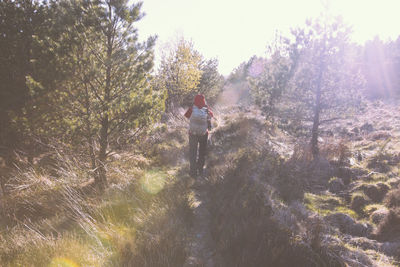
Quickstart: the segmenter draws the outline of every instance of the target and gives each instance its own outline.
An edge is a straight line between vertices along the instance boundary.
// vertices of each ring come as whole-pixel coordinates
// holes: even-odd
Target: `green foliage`
[[[206,60],[198,51],[194,49],[193,43],[189,42],[182,38],[177,43],[173,44],[171,49],[163,55],[160,68],[156,78],[155,84],[157,88],[161,88],[166,90],[168,94],[166,103],[167,109],[171,110],[175,105],[191,105],[195,95],[199,93],[204,94],[208,103],[214,103],[222,90],[224,79],[218,72],[218,59],[212,59]]]
[[[47,138],[56,132],[55,124],[60,128],[60,123],[50,123],[57,120],[53,110],[52,100],[57,82],[63,80],[65,70],[58,60],[62,56],[59,52],[66,49],[66,45],[62,43],[56,46],[56,41],[60,36],[55,26],[57,22],[53,20],[54,14],[52,7],[46,2],[20,0],[0,2],[0,14],[2,22],[0,29],[3,34],[0,36],[1,42],[1,50],[4,56],[0,56],[0,75],[2,82],[0,86],[0,144],[8,149],[21,149],[31,153],[35,150],[33,146],[33,138]]]
[[[350,44],[349,39],[350,29],[338,18],[331,18],[327,16],[311,21],[307,21],[306,26],[302,28],[293,29],[289,38],[279,37],[272,46],[263,73],[253,81],[253,93],[257,103],[267,115],[278,113],[283,120],[297,122],[312,122],[312,151],[314,156],[318,155],[318,131],[320,125],[339,118],[338,114],[345,114],[351,108],[355,108],[360,101],[359,93],[363,86],[363,80],[358,66],[354,63],[356,47]],[[273,110],[279,99],[281,108],[279,113]]]
[[[251,72],[251,68],[253,64],[253,62],[257,60],[257,57],[253,56],[250,60],[246,62],[242,62],[238,67],[234,69],[230,75],[228,76],[227,81],[232,84],[244,82],[247,82],[247,78],[249,77]]]
[[[88,1],[64,2],[59,7],[59,12],[67,19],[73,19],[72,24],[65,28],[65,37],[72,47],[68,57],[73,71],[68,80],[61,84],[58,94],[58,103],[64,110],[64,119],[69,122],[75,141],[86,140],[92,168],[98,170],[97,176],[99,183],[106,183],[105,176],[105,167],[107,156],[112,148],[108,145],[114,142],[118,135],[122,133],[143,128],[157,120],[164,109],[165,95],[163,91],[154,90],[151,73],[153,65],[153,48],[156,39],[152,36],[144,43],[138,43],[138,34],[134,24],[143,17],[140,12],[141,4],[127,5],[126,1]]]
[[[209,60],[203,60],[200,67],[202,73],[198,87],[197,91],[202,94],[206,97],[208,103],[215,103],[218,97],[222,90],[224,80],[223,76],[219,74],[218,69],[218,59],[211,59]],[[190,98],[189,101],[193,101]]]
[[[118,135],[140,130],[157,120],[163,111],[166,94],[154,86],[152,74],[154,37],[149,38],[145,43],[139,43],[135,23],[143,17],[140,11],[141,3],[129,5],[126,0],[110,1],[40,1],[21,0],[0,2],[0,13],[2,20],[1,50],[9,56],[0,57],[0,77],[4,78],[0,92],[0,145],[10,144],[10,149],[18,148],[26,152],[32,164],[34,155],[40,152],[37,147],[38,142],[47,143],[53,136],[78,146],[86,142],[92,169],[99,170],[98,176],[105,177],[105,166],[107,157]]]
[[[277,36],[274,42],[268,46],[268,58],[264,63],[263,69],[260,75],[253,77],[255,78],[250,77],[250,81],[252,90],[252,94],[255,102],[262,110],[267,119],[272,119],[276,112],[275,110],[275,106],[284,93],[291,78],[296,65],[294,61],[297,59],[288,57],[287,53],[289,48],[289,40],[281,36]]]
[[[298,64],[296,72],[293,78],[293,86],[291,92],[297,100],[296,103],[303,116],[303,120],[310,120],[319,125],[334,118],[339,114],[350,107],[351,101],[357,100],[357,90],[361,89],[362,85],[362,79],[359,75],[359,70],[352,64],[351,47],[349,43],[349,29],[339,18],[332,21],[310,21],[305,29],[298,29],[293,31],[296,42],[293,48],[298,56]],[[318,111],[319,117],[318,121],[314,122],[316,111]]]
[[[224,87],[224,98],[222,99],[223,103],[234,104],[241,104],[248,105],[252,104],[253,100],[252,98],[257,98],[257,96],[251,94],[251,86],[257,76],[258,77],[264,68],[265,64],[265,59],[254,56],[249,60],[241,63],[238,67],[233,70],[226,80]]]
[[[201,66],[202,62],[202,57],[199,52],[195,50],[192,43],[181,38],[168,54],[164,54],[162,60],[158,78],[159,79],[158,83],[161,88],[165,88],[168,91],[167,106],[169,108],[176,104],[180,105],[189,97],[193,95],[199,85],[202,74]]]
[[[310,193],[306,193],[304,196],[304,202],[306,207],[310,210],[324,216],[331,214],[338,213],[343,213],[348,215],[354,218],[359,218],[358,214],[352,210],[346,207],[346,205],[342,199],[336,196],[332,195],[318,195]]]

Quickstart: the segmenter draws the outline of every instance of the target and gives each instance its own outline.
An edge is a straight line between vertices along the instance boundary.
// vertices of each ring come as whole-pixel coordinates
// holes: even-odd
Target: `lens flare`
[[[61,257],[57,257],[52,260],[49,266],[50,267],[79,267],[79,265],[78,265],[71,260],[66,258]]]
[[[140,179],[140,183],[143,189],[147,192],[154,195],[161,191],[163,189],[166,182],[167,175],[164,173],[158,170],[152,170],[148,172]]]

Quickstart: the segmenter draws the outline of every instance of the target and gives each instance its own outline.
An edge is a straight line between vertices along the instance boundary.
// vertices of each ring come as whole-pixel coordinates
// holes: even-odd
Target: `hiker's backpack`
[[[198,135],[203,135],[207,133],[208,125],[208,111],[207,107],[205,107],[201,108],[201,109],[194,105],[192,109],[192,113],[190,118],[189,129],[191,134]]]

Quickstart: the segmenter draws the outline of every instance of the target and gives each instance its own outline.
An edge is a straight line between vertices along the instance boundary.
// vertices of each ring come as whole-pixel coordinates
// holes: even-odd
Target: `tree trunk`
[[[107,184],[106,169],[105,165],[107,157],[108,137],[108,129],[109,125],[108,121],[108,117],[106,114],[102,121],[101,126],[100,135],[100,139],[99,143],[100,147],[98,158],[98,161],[96,174],[95,181],[98,186],[99,186],[100,190],[104,190],[106,188]]]
[[[312,132],[311,145],[311,149],[314,161],[315,160],[319,158],[319,149],[318,145],[319,129],[320,122],[321,104],[322,86],[322,82],[323,74],[325,66],[325,60],[324,60],[326,48],[326,37],[324,34],[323,45],[322,50],[320,56],[320,63],[317,80],[316,85],[316,93],[314,113]]]
[[[89,136],[88,138],[89,148],[89,152],[91,163],[91,168],[93,171],[96,170],[96,157],[94,151],[94,147],[93,149],[94,144],[92,136]]]
[[[314,159],[318,159],[319,155],[318,139],[319,135],[320,116],[321,108],[322,81],[323,69],[324,67],[323,60],[321,57],[321,61],[318,74],[316,88],[316,94],[314,112],[311,143],[311,149],[312,155]]]
[[[86,136],[88,143],[89,154],[91,161],[91,168],[94,172],[96,169],[96,156],[94,150],[94,143],[92,131],[92,126],[90,118],[91,114],[90,102],[89,97],[89,91],[87,87],[87,84],[85,84],[85,95],[86,115],[86,126],[87,136]]]
[[[3,196],[4,196],[6,191],[5,190],[5,179],[1,173],[0,176],[0,200],[1,200]]]
[[[320,111],[320,101],[321,91],[319,87],[317,90],[317,93],[315,107],[314,114],[312,131],[311,146],[311,151],[314,159],[317,159],[319,156],[319,150],[318,143],[319,131]]]
[[[100,190],[104,190],[107,186],[106,167],[105,165],[107,157],[108,140],[109,130],[109,114],[108,114],[110,107],[111,81],[111,77],[112,63],[111,65],[113,50],[113,36],[114,34],[113,29],[112,8],[109,2],[108,4],[109,14],[109,22],[108,29],[106,33],[107,41],[107,54],[105,80],[105,86],[103,104],[103,114],[101,122],[100,137],[99,143],[100,147],[99,151],[97,169],[96,184],[99,186]]]

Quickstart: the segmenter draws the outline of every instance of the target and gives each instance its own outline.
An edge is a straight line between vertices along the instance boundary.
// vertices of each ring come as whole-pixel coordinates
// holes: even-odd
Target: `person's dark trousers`
[[[204,134],[206,135],[201,135],[201,136],[189,134],[189,151],[190,157],[190,175],[192,176],[196,176],[197,174],[202,175],[203,175],[203,170],[204,166],[207,147],[208,133]]]

